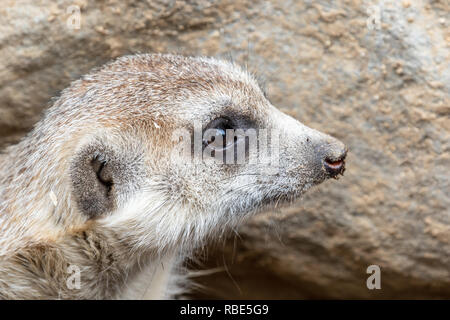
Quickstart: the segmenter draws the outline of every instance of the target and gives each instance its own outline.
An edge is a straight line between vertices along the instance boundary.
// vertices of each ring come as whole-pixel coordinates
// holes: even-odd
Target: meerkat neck
[[[161,298],[167,297],[166,290],[171,271],[171,263],[176,255],[172,252],[162,255],[150,252],[135,253],[131,247],[124,243],[111,231],[90,227],[67,236],[60,242],[52,244],[38,244],[22,248],[12,255],[1,257],[0,279],[10,279],[9,283],[0,282],[0,299],[30,299],[37,297],[48,299],[128,299]]]

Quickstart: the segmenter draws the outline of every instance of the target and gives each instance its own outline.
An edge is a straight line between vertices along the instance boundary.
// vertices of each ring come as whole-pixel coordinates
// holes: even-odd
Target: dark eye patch
[[[204,132],[209,129],[224,129],[222,130],[231,129],[236,129],[235,125],[236,126],[234,121],[229,118],[225,116],[224,117],[220,117],[216,118],[209,123],[203,130],[203,132]]]
[[[238,146],[239,140],[238,136],[243,133],[234,134],[238,132],[231,130],[238,130],[245,131],[249,129],[253,129],[257,130],[257,123],[253,119],[246,115],[235,112],[228,111],[223,115],[215,118],[211,121],[203,128],[202,137],[203,137],[202,144],[202,148],[203,152],[208,147],[207,153],[216,158],[223,158],[224,163],[231,164],[227,158],[227,154],[231,155],[231,151],[233,154],[230,159],[234,159],[234,163],[237,163],[238,155]],[[249,138],[245,137],[240,143],[245,143],[245,157],[247,158],[249,154]]]
[[[219,125],[224,126],[230,129],[243,129],[245,130],[251,128],[257,129],[258,123],[254,118],[246,114],[240,113],[236,111],[232,110],[226,110],[219,115],[214,117],[209,123],[204,126],[204,131],[210,128],[215,128]]]

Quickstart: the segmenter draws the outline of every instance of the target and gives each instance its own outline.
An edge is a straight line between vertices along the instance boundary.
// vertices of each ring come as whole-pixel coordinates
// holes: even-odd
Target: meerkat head
[[[121,58],[82,78],[65,91],[47,114],[42,125],[48,131],[53,130],[52,136],[63,151],[56,152],[68,178],[71,205],[83,221],[94,221],[97,225],[112,229],[136,249],[155,248],[163,250],[179,244],[196,245],[202,240],[240,222],[242,218],[266,206],[295,199],[312,186],[343,173],[346,147],[336,139],[312,129],[278,110],[269,102],[253,77],[233,64],[209,58],[192,58],[169,55],[135,55]]]

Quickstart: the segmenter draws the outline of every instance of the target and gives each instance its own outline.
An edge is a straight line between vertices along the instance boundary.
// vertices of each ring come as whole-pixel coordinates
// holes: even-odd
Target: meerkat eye
[[[228,118],[220,117],[210,122],[206,127],[203,136],[204,137],[203,142],[203,147],[209,146],[215,149],[223,148],[227,148],[233,144],[235,140],[233,137],[226,136],[231,133],[235,129],[232,121]]]

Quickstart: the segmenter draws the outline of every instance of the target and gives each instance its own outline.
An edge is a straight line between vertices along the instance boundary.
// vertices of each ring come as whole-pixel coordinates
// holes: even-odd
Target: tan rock
[[[272,103],[309,125],[329,133],[346,142],[350,150],[345,178],[322,185],[291,207],[256,216],[239,230],[240,238],[231,237],[225,244],[210,247],[205,268],[219,266],[223,271],[196,279],[210,289],[197,293],[196,297],[244,298],[450,298],[450,241],[448,235],[450,224],[449,172],[450,132],[450,77],[448,35],[444,17],[450,13],[450,4],[445,1],[423,2],[393,1],[386,7],[380,2],[381,17],[380,26],[369,29],[367,9],[373,1],[332,1],[315,5],[313,1],[216,1],[196,0],[188,2],[163,0],[131,3],[131,1],[78,1],[81,17],[80,29],[69,29],[67,9],[74,1],[4,0],[0,9],[0,146],[16,141],[32,127],[53,96],[81,75],[115,57],[136,52],[175,52],[211,55],[234,60],[265,78]],[[367,267],[374,264],[381,267],[382,290],[367,290]]]

